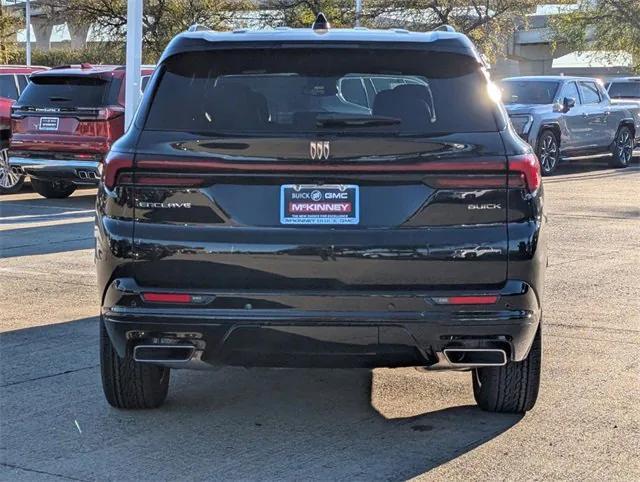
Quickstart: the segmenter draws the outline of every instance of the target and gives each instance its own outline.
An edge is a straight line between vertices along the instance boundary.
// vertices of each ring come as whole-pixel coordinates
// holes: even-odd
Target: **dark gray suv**
[[[640,105],[632,102],[612,101],[600,81],[592,78],[557,76],[541,76],[537,77],[517,77],[504,79],[498,83],[502,91],[502,98],[514,128],[521,137],[533,146],[540,161],[543,174],[548,175],[555,171],[560,161],[583,156],[606,155],[611,157],[611,165],[615,167],[627,167],[631,160],[636,139],[640,136]]]

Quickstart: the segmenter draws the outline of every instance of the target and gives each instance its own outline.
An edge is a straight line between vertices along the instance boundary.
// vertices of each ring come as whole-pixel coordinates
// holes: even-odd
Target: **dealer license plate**
[[[55,117],[41,117],[39,123],[39,130],[46,131],[57,131],[59,128],[59,118]]]
[[[280,196],[280,224],[288,224],[351,225],[359,223],[359,187],[355,185],[282,185]]]

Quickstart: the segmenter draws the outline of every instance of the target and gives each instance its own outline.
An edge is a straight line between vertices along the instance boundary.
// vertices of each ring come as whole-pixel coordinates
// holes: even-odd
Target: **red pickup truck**
[[[36,192],[47,198],[62,198],[70,196],[79,185],[98,185],[102,162],[112,143],[124,134],[125,66],[83,65],[63,66],[32,74],[30,83],[12,108],[11,120],[12,132],[10,151],[10,167],[30,176],[32,186]],[[144,77],[149,76],[153,69],[144,67],[141,72]]]

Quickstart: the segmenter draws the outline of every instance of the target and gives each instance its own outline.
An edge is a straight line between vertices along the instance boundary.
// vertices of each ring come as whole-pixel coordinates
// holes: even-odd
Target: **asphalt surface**
[[[94,191],[79,191],[68,200],[46,200],[29,191],[0,199],[0,480],[152,480],[255,479],[364,480],[448,479],[507,480],[640,480],[640,411],[640,269],[640,166],[616,171],[594,162],[568,166],[557,176],[544,180],[551,238],[546,290],[543,377],[538,405],[524,417],[483,413],[474,406],[469,373],[422,373],[414,369],[342,370],[248,370],[227,368],[212,372],[174,371],[167,405],[155,411],[117,411],[106,404],[101,390],[98,363],[98,305],[92,256]]]

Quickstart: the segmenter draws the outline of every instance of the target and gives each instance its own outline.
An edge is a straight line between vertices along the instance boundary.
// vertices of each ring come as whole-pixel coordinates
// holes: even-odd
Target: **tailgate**
[[[456,139],[402,142],[382,138],[370,143],[365,153],[361,139],[338,139],[329,141],[335,161],[330,164],[295,163],[310,148],[308,139],[230,139],[197,143],[198,155],[175,155],[174,144],[145,133],[142,143],[155,145],[154,154],[139,153],[136,159],[135,184],[135,221],[136,278],[141,285],[179,288],[320,290],[333,289],[420,289],[456,286],[495,286],[505,282],[507,265],[506,192],[506,158],[502,155],[499,134],[472,134]],[[238,144],[246,145],[253,161],[232,159]],[[270,153],[277,149],[289,153],[290,160],[282,159],[274,166]],[[371,162],[392,155],[399,160],[392,164]],[[174,150],[174,156],[157,155]],[[361,154],[354,158],[353,153],[359,147]]]

